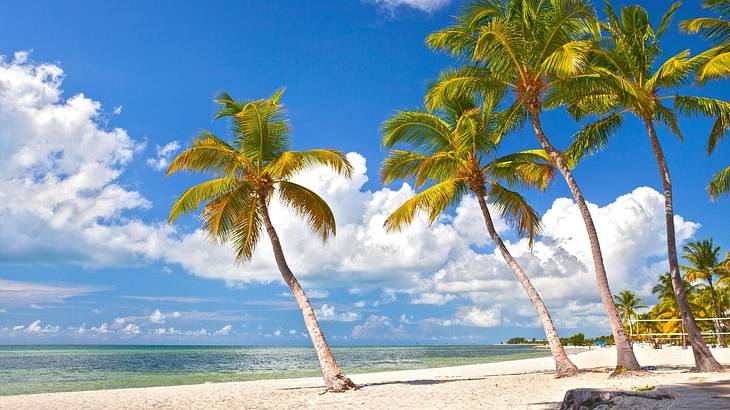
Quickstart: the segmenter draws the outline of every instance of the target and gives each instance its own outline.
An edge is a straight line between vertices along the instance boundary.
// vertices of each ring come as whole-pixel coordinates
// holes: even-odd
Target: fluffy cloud
[[[26,326],[19,325],[12,327],[12,332],[23,332],[27,333],[38,334],[55,333],[59,331],[59,326],[48,325],[44,326],[41,325],[41,320],[36,320]]]
[[[232,326],[230,325],[226,325],[222,327],[222,328],[215,332],[215,335],[222,336],[227,336],[231,333],[232,329]]]
[[[171,318],[181,318],[181,313],[176,311],[169,313],[162,313],[159,309],[155,309],[149,316],[149,323],[161,324],[165,323],[166,319]]]
[[[398,7],[408,7],[430,13],[440,9],[449,4],[452,0],[365,0],[365,2],[379,6],[393,13]]]
[[[350,322],[358,320],[360,318],[358,314],[354,312],[346,312],[336,313],[335,307],[327,304],[323,304],[320,308],[315,310],[317,318],[321,321],[335,321]]]
[[[180,141],[173,141],[168,143],[163,146],[157,145],[155,148],[156,154],[156,158],[148,158],[146,162],[150,166],[155,169],[159,171],[167,169],[172,159],[173,154],[177,152],[181,147]]]
[[[71,262],[88,264],[112,262],[118,254],[98,251],[106,246],[94,241],[94,232],[117,220],[123,210],[146,207],[150,204],[138,193],[124,188],[116,182],[121,173],[121,167],[130,161],[138,146],[122,128],[106,129],[101,118],[100,104],[79,93],[66,100],[62,98],[61,86],[63,71],[56,65],[27,63],[28,53],[16,53],[12,61],[0,57],[0,144],[3,148],[0,152],[0,217],[4,222],[0,226],[0,262]]]

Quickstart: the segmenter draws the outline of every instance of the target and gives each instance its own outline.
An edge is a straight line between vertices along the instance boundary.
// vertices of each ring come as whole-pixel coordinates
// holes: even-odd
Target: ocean
[[[312,347],[177,346],[0,346],[0,395],[175,385],[311,376],[320,375],[316,356]],[[520,345],[483,345],[479,346],[381,346],[333,347],[333,352],[342,368],[349,374],[380,371],[437,367],[491,362],[549,356],[549,350]]]

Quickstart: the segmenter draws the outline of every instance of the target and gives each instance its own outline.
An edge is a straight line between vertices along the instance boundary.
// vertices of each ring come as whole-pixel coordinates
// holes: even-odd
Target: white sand
[[[655,366],[659,367],[648,376],[617,379],[609,379],[608,368],[616,362],[613,348],[601,348],[571,355],[572,360],[584,371],[578,376],[564,379],[554,379],[552,373],[552,359],[548,357],[495,363],[430,369],[399,371],[351,375],[352,380],[361,386],[360,390],[337,394],[318,394],[323,390],[321,378],[305,378],[163,387],[39,394],[0,397],[0,409],[115,409],[160,408],[191,409],[324,408],[359,408],[476,409],[555,409],[568,389],[582,387],[628,389],[644,386],[661,386],[685,383],[701,386],[717,385],[730,388],[730,373],[707,374],[689,371],[693,361],[691,350],[668,348],[658,350],[636,347],[637,356],[642,366]],[[712,408],[726,408],[716,403],[727,403],[730,409],[730,389],[714,394],[716,402]],[[730,365],[730,349],[714,349],[713,353],[724,365]]]

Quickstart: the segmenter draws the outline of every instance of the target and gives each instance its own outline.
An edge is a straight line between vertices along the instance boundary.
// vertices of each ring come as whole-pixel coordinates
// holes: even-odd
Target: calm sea
[[[291,377],[318,376],[319,372],[315,353],[311,347],[160,346],[0,346],[0,395],[8,395],[30,393],[175,385]],[[484,346],[422,346],[400,347],[334,347],[333,352],[346,372],[352,373],[436,367],[490,362],[547,356],[551,353],[546,350],[537,350],[527,346],[488,345]]]

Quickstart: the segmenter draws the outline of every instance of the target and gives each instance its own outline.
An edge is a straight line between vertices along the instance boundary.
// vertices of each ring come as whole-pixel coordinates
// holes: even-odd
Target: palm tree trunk
[[[709,288],[713,306],[714,314],[716,318],[722,317],[721,309],[717,300],[717,296],[712,279],[712,275],[708,279]],[[718,334],[717,335],[717,344],[723,347],[726,347],[725,335],[720,333],[724,332],[724,326],[718,321],[713,321],[715,330]]]
[[[572,362],[567,355],[562,345],[548,310],[542,300],[539,294],[532,284],[528,277],[517,262],[512,256],[495,229],[494,225],[483,194],[476,193],[489,235],[493,240],[508,265],[515,274],[536,310],[542,322],[551,352],[555,362],[556,370],[556,378],[568,377],[578,374],[578,368]]]
[[[616,307],[610,290],[599,241],[593,220],[584,198],[569,168],[561,155],[551,144],[543,132],[538,111],[530,110],[529,112],[534,132],[542,147],[550,157],[564,177],[582,216],[588,236],[591,249],[600,297],[606,311],[615,341],[617,352],[617,359],[616,372],[627,370],[634,371],[642,370],[635,356]]]
[[[284,280],[290,288],[303,315],[305,324],[317,354],[327,391],[334,392],[342,392],[357,386],[341,371],[331,351],[320,327],[314,311],[309,300],[300,284],[288,266],[278,236],[270,219],[267,205],[264,198],[260,197],[258,203],[268,235],[272,245],[276,262]]]
[[[723,368],[714,357],[702,338],[700,330],[697,325],[687,299],[686,293],[679,270],[674,223],[672,189],[670,174],[665,158],[651,119],[643,117],[660,172],[664,191],[667,240],[669,268],[675,295],[682,319],[683,324],[693,350],[696,366],[699,371],[719,371]]]

